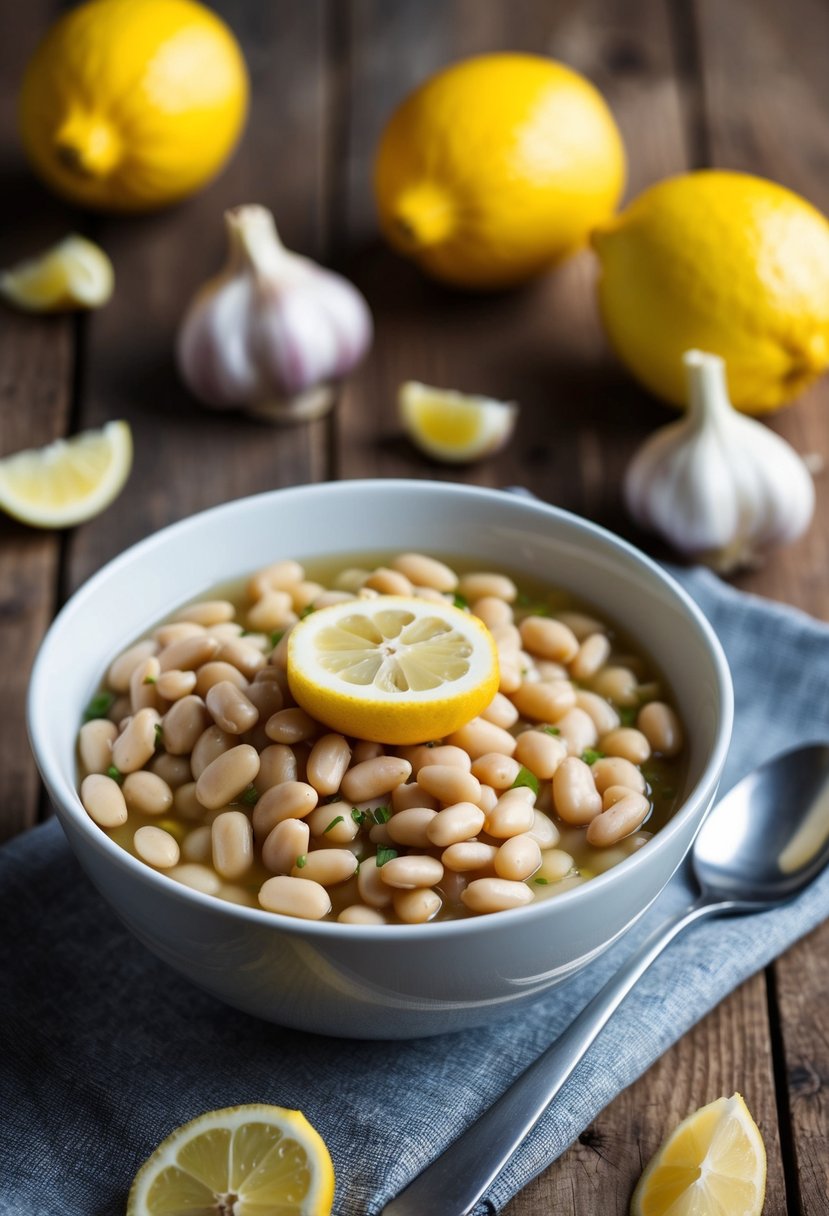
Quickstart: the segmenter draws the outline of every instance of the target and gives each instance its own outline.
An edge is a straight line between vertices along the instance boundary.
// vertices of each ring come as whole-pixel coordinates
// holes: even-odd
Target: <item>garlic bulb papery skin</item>
[[[245,205],[224,214],[230,251],[224,270],[200,289],[187,310],[179,330],[176,352],[179,371],[188,388],[203,404],[216,408],[236,408],[279,422],[303,421],[324,415],[336,401],[337,383],[355,367],[370,347],[373,330],[371,314],[364,297],[348,280],[287,249],[281,244],[271,212],[260,205]]]
[[[723,574],[758,563],[764,550],[797,539],[807,528],[814,512],[815,496],[813,481],[807,466],[787,442],[759,422],[735,410],[728,399],[724,363],[720,357],[694,350],[683,355],[689,391],[689,407],[682,419],[659,430],[645,442],[628,467],[624,483],[624,497],[630,513],[640,525],[662,534],[678,551],[702,561]]]

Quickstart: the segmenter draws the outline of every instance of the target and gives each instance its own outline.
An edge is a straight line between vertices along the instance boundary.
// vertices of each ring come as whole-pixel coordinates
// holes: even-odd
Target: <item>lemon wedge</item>
[[[36,257],[0,273],[0,295],[16,307],[29,312],[50,312],[83,308],[90,309],[100,307],[110,299],[114,285],[114,272],[112,264],[105,252],[93,242],[76,235],[70,235],[53,247]]]
[[[518,410],[517,404],[427,386],[410,380],[400,386],[398,400],[401,421],[408,437],[424,454],[445,463],[468,463],[492,454],[504,446],[513,432]]]
[[[632,1199],[630,1216],[760,1216],[764,1205],[766,1170],[766,1155],[761,1135],[740,1094],[727,1098],[723,1097],[696,1111],[683,1121],[663,1144],[643,1173]]]
[[[333,1165],[325,1143],[301,1112],[263,1104],[252,1104],[210,1111],[179,1127],[164,1140],[136,1174],[128,1199],[126,1216],[174,1216],[178,1213],[194,1216],[269,1216],[330,1216],[335,1184]]]
[[[42,448],[22,451],[0,460],[0,509],[27,524],[47,528],[69,527],[89,519],[107,507],[122,489],[131,469],[133,448],[130,428],[125,421],[112,421],[100,429],[83,432],[68,440],[59,440]]]
[[[315,718],[345,735],[388,744],[416,744],[444,737],[476,717],[490,703],[498,687],[499,675],[496,647],[490,633],[479,619],[453,606],[404,596],[379,596],[375,599],[346,601],[315,611],[295,625],[288,639],[288,683],[297,703]]]

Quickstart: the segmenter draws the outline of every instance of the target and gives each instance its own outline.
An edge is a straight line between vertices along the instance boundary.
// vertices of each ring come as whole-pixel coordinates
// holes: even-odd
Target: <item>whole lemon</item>
[[[242,52],[230,31],[218,17],[195,0],[90,0],[67,13],[51,28],[28,64],[22,87],[20,110],[23,144],[36,171],[49,186],[79,205],[107,210],[147,210],[167,205],[198,189],[221,168],[239,138],[247,111],[248,79]]]
[[[584,244],[592,227],[612,214],[624,187],[625,161],[622,140],[610,110],[592,83],[563,64],[533,55],[501,53],[467,59],[436,74],[405,99],[389,120],[380,141],[375,168],[375,189],[382,230],[391,244],[435,277],[468,288],[497,288],[518,283],[548,268]]]
[[[730,398],[736,407],[751,414],[774,410],[798,394],[829,366],[829,222],[817,209],[793,192],[771,181],[736,172],[705,170],[673,177],[647,189],[617,217],[594,232],[592,240],[601,264],[599,299],[602,317],[612,345],[628,368],[649,390],[673,404],[684,405],[686,395],[681,355],[691,347],[716,354],[726,361]]]

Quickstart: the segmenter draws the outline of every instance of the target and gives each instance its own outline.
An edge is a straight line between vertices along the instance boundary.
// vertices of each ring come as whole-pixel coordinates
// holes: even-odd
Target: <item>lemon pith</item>
[[[415,744],[446,736],[475,717],[489,704],[498,688],[498,663],[494,641],[483,623],[457,608],[402,596],[380,596],[374,599],[348,601],[317,610],[294,627],[288,640],[288,683],[298,704],[319,721],[348,736],[392,744]]]
[[[583,76],[559,62],[529,54],[497,53],[470,58],[443,69],[408,96],[388,121],[380,142],[375,165],[375,189],[382,230],[390,243],[436,277],[467,288],[497,288],[520,282],[542,271],[584,244],[591,228],[611,214],[621,195],[625,173],[624,149],[617,126],[602,96]]]
[[[514,429],[517,412],[516,404],[431,387],[412,381],[401,384],[398,398],[401,420],[410,439],[421,451],[437,460],[462,463],[480,459],[497,451],[508,441]]]
[[[128,1197],[127,1216],[168,1216],[173,1212],[259,1214],[270,1210],[283,1216],[330,1216],[335,1184],[333,1165],[324,1141],[301,1112],[261,1103],[210,1111],[179,1127],[164,1140],[137,1173]]]
[[[51,27],[26,68],[20,99],[20,122],[24,148],[37,173],[54,190],[81,205],[109,210],[144,210],[171,203],[199,188],[221,168],[239,137],[247,112],[248,80],[242,52],[225,22],[196,0],[89,0],[68,12]]]
[[[741,1096],[735,1093],[731,1098],[721,1098],[694,1112],[680,1124],[664,1143],[644,1171],[631,1201],[631,1216],[744,1216],[761,1216],[765,1194],[766,1158],[762,1137]]]
[[[674,405],[684,405],[682,354],[687,349],[701,349],[725,359],[730,397],[736,407],[752,414],[774,409],[792,399],[829,367],[829,221],[802,198],[778,184],[742,173],[706,170],[673,177],[646,190],[617,217],[595,230],[592,240],[602,267],[598,289],[601,314],[610,342],[630,371],[651,391]]]
[[[91,308],[101,306],[111,297],[114,284],[114,273],[111,261],[99,246],[81,236],[71,235],[37,257],[27,260],[0,273],[0,294],[17,307],[34,312],[55,311],[80,307]]]

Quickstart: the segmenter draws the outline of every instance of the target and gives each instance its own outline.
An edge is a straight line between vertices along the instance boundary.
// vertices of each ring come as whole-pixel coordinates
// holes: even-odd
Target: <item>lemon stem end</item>
[[[399,242],[410,250],[438,244],[448,236],[454,227],[454,209],[450,199],[442,188],[429,182],[405,190],[398,200],[391,217],[394,233]]]
[[[86,113],[76,112],[71,114],[55,134],[54,143],[57,158],[65,169],[81,177],[92,179],[103,179],[109,175],[122,158],[122,146],[117,132],[109,121],[97,115]]]

